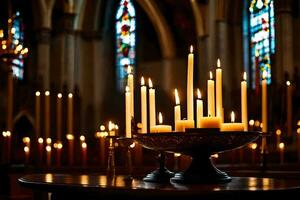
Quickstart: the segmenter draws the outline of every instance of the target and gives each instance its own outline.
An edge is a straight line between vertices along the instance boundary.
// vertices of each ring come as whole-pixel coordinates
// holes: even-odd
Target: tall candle
[[[197,128],[201,128],[200,126],[201,122],[200,124],[201,119],[203,116],[203,100],[201,98],[201,93],[199,89],[197,89],[197,97],[198,97],[196,102],[197,110]]]
[[[281,130],[279,129],[277,129],[275,133],[276,133],[276,145],[279,149],[280,140],[281,134]]]
[[[248,118],[247,101],[247,84],[246,80],[247,76],[246,77],[246,72],[244,72],[243,77],[243,81],[241,83],[241,105],[242,109],[241,107],[242,122],[244,125],[244,131],[248,131]]]
[[[74,94],[70,93],[68,95],[68,122],[67,126],[68,124],[67,128],[68,126],[67,133],[69,134],[73,134],[73,95]]]
[[[211,71],[210,73],[210,78],[207,83],[207,96],[208,94],[207,98],[208,112],[208,116],[214,117],[215,115],[215,91],[214,87],[215,88],[214,84],[213,75]]]
[[[36,91],[35,96],[35,124],[36,138],[39,138],[40,136],[40,121],[41,109],[40,111],[41,103],[40,92],[38,91]]]
[[[61,141],[62,137],[61,138],[62,130],[62,95],[63,94],[59,93],[57,95],[57,104],[56,111],[57,109],[56,114],[57,114],[56,118],[57,140],[60,141]]]
[[[69,165],[73,165],[74,159],[74,135],[70,134],[67,134],[66,136],[68,143],[68,159]]]
[[[150,120],[149,118],[150,124],[150,128],[156,125],[156,113],[155,96],[155,89],[153,88],[153,84],[150,78],[148,79],[149,87],[149,114]]]
[[[125,115],[126,131],[126,135],[124,135],[128,138],[131,138],[131,96],[130,89],[127,85],[126,87],[125,98]]]
[[[134,117],[134,78],[133,74],[132,70],[133,71],[131,66],[128,66],[127,73],[128,71],[128,80],[127,85],[129,86],[129,90],[131,94],[130,101],[130,108],[131,116]]]
[[[30,148],[27,146],[24,147],[25,159],[25,164],[29,164],[30,152]]]
[[[263,72],[262,89],[262,123],[263,125],[262,130],[263,132],[267,132],[268,129],[267,125],[268,125],[267,119],[268,121],[267,116],[267,82],[266,77],[267,79],[267,75],[266,71]]]
[[[194,120],[194,97],[193,90],[194,92],[193,85],[193,79],[194,61],[193,46],[190,47],[190,52],[188,56],[188,62],[187,79],[187,116],[188,120]]]
[[[287,108],[287,135],[290,136],[292,135],[292,105],[293,107],[292,98],[292,86],[290,82],[291,81],[287,81],[286,83],[287,87],[287,104],[286,102]]]
[[[283,164],[284,162],[284,153],[285,145],[282,141],[279,145],[280,159],[280,164]]]
[[[50,137],[50,93],[49,91],[45,91],[45,125],[44,123],[45,129],[45,137],[48,138]]]
[[[51,165],[51,147],[52,146],[48,145],[46,147],[46,163],[48,167]]]
[[[225,120],[222,120],[223,116],[223,109],[222,92],[222,72],[220,59],[217,60],[216,78],[216,115],[221,118],[222,123]]]
[[[42,164],[43,156],[43,142],[44,142],[43,138],[38,138],[38,159],[40,166]]]
[[[144,77],[142,77],[141,80],[141,115],[142,129],[142,133],[147,133],[147,91],[146,89]]]
[[[81,144],[82,154],[82,165],[85,166],[86,166],[87,160],[87,144],[88,143],[84,142]]]
[[[176,124],[177,121],[181,120],[181,110],[180,101],[177,89],[174,90],[175,98],[175,102],[176,104],[174,108],[174,123]]]

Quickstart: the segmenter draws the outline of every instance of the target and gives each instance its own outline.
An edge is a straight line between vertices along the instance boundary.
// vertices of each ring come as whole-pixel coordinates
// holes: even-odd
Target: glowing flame
[[[282,134],[280,133],[282,133],[280,129],[277,129],[276,131],[276,135],[278,135],[278,136]]]
[[[83,141],[81,142],[85,141],[85,136],[83,135],[80,136],[80,141]]]
[[[243,80],[246,81],[247,79],[247,75],[245,71],[243,74]]]
[[[38,96],[40,96],[40,92],[38,91],[36,91],[35,95]]]
[[[251,149],[254,150],[257,148],[257,143],[252,143],[251,145]]]
[[[105,131],[105,126],[104,125],[100,125],[100,129],[101,131]]]
[[[201,99],[201,93],[200,89],[197,89],[197,95],[198,99]]]
[[[209,75],[210,73],[210,78],[212,81],[213,77],[213,74],[210,70]]]
[[[29,152],[29,147],[27,146],[24,147],[24,152],[27,152],[25,153]]]
[[[159,124],[162,124],[163,122],[163,117],[161,112],[159,112]]]
[[[52,141],[51,138],[47,138],[46,141],[47,144],[51,144]]]
[[[38,143],[41,144],[43,143],[43,138],[38,138]]]
[[[145,84],[145,82],[144,77],[141,77],[141,85],[144,86]]]
[[[190,49],[190,53],[193,53],[193,46],[191,44]]]
[[[73,94],[71,93],[69,93],[68,96],[68,98],[73,98]]]
[[[49,91],[45,91],[45,95],[48,96],[50,95],[50,92]]]
[[[221,63],[219,57],[217,60],[217,67],[220,68],[221,67]]]
[[[133,67],[129,66],[127,68],[127,73],[130,74],[132,73],[132,68]]]
[[[81,143],[83,144],[81,145],[83,149],[87,148],[87,144],[84,142],[85,143]]]
[[[153,86],[152,80],[149,78],[148,80],[149,88],[152,88]]]
[[[46,151],[49,152],[51,152],[51,146],[47,145],[46,147]]]
[[[175,95],[175,99],[176,105],[179,105],[180,103],[180,101],[177,89],[174,90]]]
[[[292,85],[291,84],[290,81],[287,81],[286,84],[288,86]]]
[[[58,149],[62,149],[63,146],[62,143],[58,143],[57,146]]]
[[[280,144],[279,142],[279,147],[280,149],[284,149],[285,145],[282,141]]]
[[[58,93],[57,96],[58,98],[62,98],[62,94],[60,93]]]
[[[128,92],[130,92],[130,90],[129,86],[126,86],[125,89],[126,94]]]
[[[235,115],[233,111],[231,113],[231,122],[234,123],[235,121]]]
[[[267,78],[267,72],[265,70],[262,75],[262,78],[265,79]]]

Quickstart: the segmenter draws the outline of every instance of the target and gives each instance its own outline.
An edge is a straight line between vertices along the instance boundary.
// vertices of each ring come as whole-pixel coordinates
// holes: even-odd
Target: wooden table
[[[17,181],[23,186],[29,188],[35,192],[46,192],[52,194],[51,199],[106,199],[148,199],[182,199],[187,200],[192,199],[203,200],[212,199],[218,199],[222,200],[227,199],[241,199],[243,200],[248,199],[255,200],[264,198],[268,198],[268,200],[281,199],[298,195],[294,198],[299,198],[300,192],[300,180],[295,180],[289,179],[285,180],[266,178],[242,177],[233,177],[232,181],[226,184],[194,185],[182,185],[171,183],[164,184],[146,183],[139,179],[134,179],[130,181],[126,180],[124,176],[117,176],[110,178],[104,175],[79,175],[57,174],[34,174],[21,177]]]

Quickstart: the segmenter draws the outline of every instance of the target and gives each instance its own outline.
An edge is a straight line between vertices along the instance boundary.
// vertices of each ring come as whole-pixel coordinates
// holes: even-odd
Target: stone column
[[[50,88],[50,29],[46,28],[42,28],[36,33],[37,37],[37,80],[40,88],[45,88],[43,89],[49,90]]]

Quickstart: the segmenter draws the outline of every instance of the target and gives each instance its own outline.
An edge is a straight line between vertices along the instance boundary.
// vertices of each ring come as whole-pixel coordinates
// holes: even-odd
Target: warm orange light
[[[209,75],[210,73],[210,78],[212,81],[213,77],[213,74],[210,70]]]
[[[73,98],[73,94],[71,93],[69,93],[68,96],[68,98]]]
[[[47,145],[46,147],[46,151],[49,152],[51,152],[51,146]]]
[[[288,86],[292,85],[291,84],[290,81],[287,81],[286,84]]]
[[[45,95],[48,96],[50,95],[50,92],[49,91],[45,91]]]
[[[58,143],[57,146],[58,149],[62,149],[63,146],[62,143]]]
[[[22,143],[29,143],[30,142],[30,138],[28,137],[23,137],[22,141],[24,142]]]
[[[70,134],[67,134],[66,136],[67,140],[73,140],[74,139],[74,135]]]
[[[132,67],[129,65],[127,68],[127,73],[130,74],[132,73]]]
[[[180,157],[182,155],[179,153],[174,153],[174,157]]]
[[[47,144],[51,144],[52,141],[51,138],[47,138],[46,141]]]
[[[280,133],[282,133],[280,129],[277,129],[276,131],[276,135],[278,135],[278,136],[282,134]]]
[[[114,123],[110,121],[109,122],[108,127],[109,131],[112,131],[114,128]]]
[[[151,78],[149,78],[148,81],[149,88],[152,88],[153,86],[153,84]]]
[[[40,92],[38,91],[36,91],[35,94],[36,96],[40,96]]]
[[[298,120],[297,125],[298,126],[300,126],[300,120]]]
[[[162,114],[163,113],[159,112],[159,124],[162,124],[163,123],[163,119]]]
[[[143,75],[141,78],[141,85],[144,86],[145,85],[145,81]]]
[[[105,126],[104,125],[100,125],[100,129],[101,131],[105,131]]]
[[[179,105],[180,103],[179,94],[178,96],[178,91],[176,88],[174,91],[175,97],[175,101],[176,105]]]
[[[38,143],[41,144],[43,143],[43,138],[38,138]]]
[[[190,49],[190,53],[193,53],[193,46],[191,44]]]
[[[80,136],[80,141],[83,141],[81,142],[85,141],[85,136],[83,135]]]
[[[129,86],[126,86],[125,89],[126,94],[128,92],[130,92],[130,90]]]
[[[214,154],[210,157],[217,158],[219,157],[218,154]]]
[[[253,126],[255,122],[252,118],[250,121],[249,119],[249,125],[252,126]]]
[[[57,96],[59,99],[62,98],[62,93],[58,93]]]
[[[262,78],[265,79],[267,78],[267,72],[265,71],[263,71]]]
[[[300,128],[298,128],[297,131],[298,134],[300,134]]]
[[[58,147],[58,143],[55,142],[53,145],[53,146],[56,150]]]
[[[257,128],[258,127],[260,126],[260,121],[258,120],[256,120],[254,124]]]
[[[130,148],[134,148],[135,146],[135,142],[133,142],[130,146]]]
[[[220,68],[221,67],[221,63],[219,57],[217,60],[217,67]]]
[[[10,131],[6,131],[6,136],[9,137],[11,136],[11,132]]]
[[[280,143],[279,143],[278,147],[279,145],[279,149],[283,150],[285,148],[285,144],[282,142]]]
[[[231,122],[234,123],[235,121],[235,114],[232,110],[231,115]]]
[[[257,148],[257,143],[252,143],[251,145],[251,149],[254,150]]]
[[[27,146],[24,147],[24,152],[26,152],[26,153],[30,151],[29,147]]]
[[[201,99],[201,93],[200,89],[197,89],[197,95],[198,99]]]
[[[84,150],[85,149],[87,148],[87,143],[83,142],[81,146]]]

